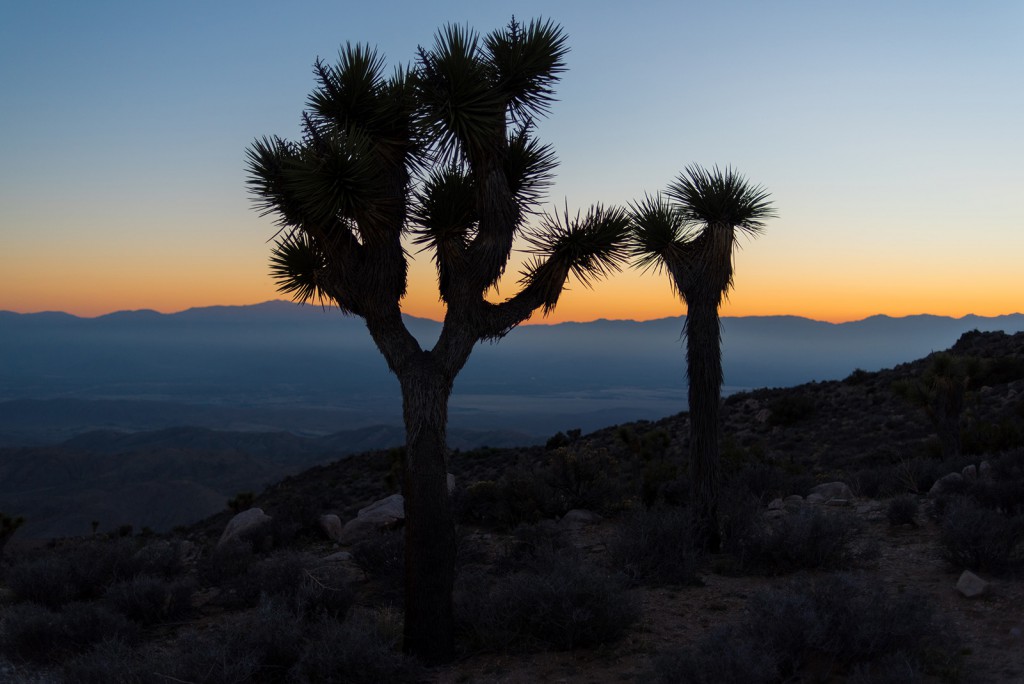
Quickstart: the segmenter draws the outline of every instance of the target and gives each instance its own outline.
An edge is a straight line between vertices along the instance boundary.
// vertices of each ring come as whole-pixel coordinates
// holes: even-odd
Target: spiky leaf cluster
[[[714,291],[719,299],[727,292],[732,283],[732,253],[736,245],[735,236],[736,230],[756,237],[763,230],[766,220],[776,215],[769,194],[763,187],[750,185],[744,177],[730,167],[706,169],[697,165],[691,165],[662,193],[648,196],[630,206],[633,222],[631,252],[637,266],[644,270],[667,271],[677,292],[688,301],[696,294],[695,289]]]
[[[440,296],[450,306],[462,307],[462,320],[475,322],[479,337],[496,337],[541,307],[550,312],[570,274],[585,284],[620,267],[628,218],[620,211],[594,207],[586,215],[542,217],[528,237],[534,257],[523,276],[523,291],[498,311],[483,298],[504,274],[516,238],[523,235],[552,181],[557,163],[553,149],[536,139],[534,121],[549,111],[568,50],[564,31],[551,21],[535,20],[524,25],[515,21],[484,36],[466,27],[451,25],[439,30],[430,48],[419,48],[414,66],[384,78],[385,60],[365,45],[346,45],[334,66],[317,59],[313,69],[317,85],[308,99],[299,142],[273,137],[256,140],[248,151],[249,187],[262,213],[275,215],[280,228],[271,259],[271,272],[280,290],[302,301],[332,301],[346,311],[362,315],[396,305],[405,291],[406,258],[402,237],[411,235],[412,244],[429,253],[437,268]]]

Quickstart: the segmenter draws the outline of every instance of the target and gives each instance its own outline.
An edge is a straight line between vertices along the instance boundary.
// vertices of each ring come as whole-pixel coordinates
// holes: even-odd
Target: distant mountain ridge
[[[229,498],[243,491],[258,492],[289,475],[354,454],[402,446],[405,431],[398,426],[378,425],[316,437],[306,437],[287,432],[245,432],[186,427],[131,433],[109,430],[87,432],[57,444],[23,447],[0,447],[0,511],[18,511],[28,519],[23,536],[38,538],[88,534],[90,521],[99,521],[105,530],[126,523],[162,531],[223,509]],[[529,441],[530,436],[509,431],[473,432],[455,429],[449,434],[449,446],[467,449],[485,444],[495,447],[517,446]]]
[[[274,300],[259,305],[203,307],[166,315],[152,311],[126,311],[86,319],[58,312],[30,314],[0,313],[0,444],[53,442],[93,429],[151,430],[182,425],[257,431],[293,431],[316,436],[378,424],[401,425],[399,389],[359,318],[342,316],[335,310]],[[646,321],[615,320],[520,326],[497,344],[479,344],[457,380],[450,405],[451,426],[471,430],[513,430],[540,438],[575,426],[589,431],[610,423],[659,418],[686,408],[683,316]],[[995,317],[879,316],[836,325],[793,316],[723,318],[723,346],[726,390],[779,386],[846,377],[853,369],[875,370],[952,345],[963,331],[1024,331],[1024,314]],[[407,316],[407,325],[424,346],[431,346],[439,333],[439,322]]]

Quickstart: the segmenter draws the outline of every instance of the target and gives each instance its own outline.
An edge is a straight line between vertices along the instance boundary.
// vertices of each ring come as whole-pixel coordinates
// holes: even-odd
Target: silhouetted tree
[[[454,575],[455,535],[446,482],[446,430],[448,402],[454,380],[478,341],[499,339],[538,310],[552,311],[571,273],[584,284],[619,268],[626,257],[627,212],[594,205],[586,214],[542,215],[533,226],[528,223],[552,178],[556,162],[553,150],[534,137],[533,117],[548,113],[554,85],[565,68],[566,36],[557,24],[536,20],[525,26],[514,21],[484,37],[466,28],[449,26],[439,31],[431,49],[420,48],[414,66],[383,76],[384,62],[373,49],[350,45],[342,49],[337,66],[315,62],[316,88],[309,97],[301,142],[272,137],[256,140],[248,151],[249,186],[265,213],[275,215],[280,225],[270,265],[280,290],[301,301],[331,303],[345,313],[360,316],[401,387],[406,437],[404,484],[406,518],[405,649],[430,663],[453,657],[452,587]],[[432,255],[446,312],[439,338],[432,349],[423,349],[404,324],[399,304],[406,292],[407,237]],[[502,278],[516,238],[524,238],[532,255],[521,274],[519,292],[497,304],[484,299]]]
[[[674,288],[687,305],[686,328],[690,440],[690,473],[693,499],[701,532],[707,545],[716,549],[720,544],[717,516],[717,508],[720,485],[719,443],[719,406],[722,381],[721,336],[718,310],[733,282],[733,254],[739,232],[756,235],[762,231],[766,219],[775,216],[767,191],[758,186],[752,186],[732,168],[707,170],[692,164],[665,191],[632,204],[633,230],[633,253],[640,268],[667,272]]]

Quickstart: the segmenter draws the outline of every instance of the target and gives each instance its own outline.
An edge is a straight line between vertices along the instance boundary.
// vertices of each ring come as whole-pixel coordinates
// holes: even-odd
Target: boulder
[[[571,509],[560,519],[559,523],[564,526],[571,526],[580,527],[587,525],[595,524],[603,520],[602,516],[589,510],[577,509]]]
[[[343,528],[341,521],[338,515],[334,514],[325,514],[320,517],[319,521],[321,528],[329,539],[336,542],[340,540]]]
[[[351,545],[372,535],[383,529],[396,527],[404,521],[404,497],[400,494],[394,494],[371,504],[358,511],[356,518],[348,522],[342,529],[337,541],[344,545]]]
[[[800,509],[805,504],[805,499],[799,495],[789,495],[782,500],[783,508],[789,511],[795,511]]]
[[[929,491],[929,495],[934,496],[943,493],[946,489],[950,489],[964,482],[964,478],[960,473],[952,472],[938,479],[933,485]]]
[[[272,521],[272,517],[268,515],[260,508],[254,507],[236,514],[228,523],[217,544],[218,548],[235,540],[248,538],[259,533]]]
[[[964,480],[968,482],[974,482],[977,478],[977,469],[975,465],[969,464],[963,468],[961,474]]]
[[[784,507],[784,503],[782,498],[776,498],[771,501],[768,505],[768,510],[782,510]]]
[[[973,573],[965,570],[961,575],[957,582],[956,587],[961,594],[968,598],[973,598],[984,594],[988,589],[989,584],[985,581]]]
[[[978,469],[978,475],[980,479],[985,480],[991,480],[993,477],[993,470],[991,465],[988,460],[980,462]]]
[[[824,501],[836,499],[849,501],[855,498],[853,492],[847,484],[839,481],[825,483],[815,486],[811,491],[811,495],[818,494],[822,496]]]
[[[346,562],[352,560],[352,554],[345,551],[339,551],[322,558],[321,561],[326,562]]]
[[[357,513],[357,517],[375,519],[379,518],[404,519],[404,497],[400,494],[394,494],[375,502],[361,509]]]

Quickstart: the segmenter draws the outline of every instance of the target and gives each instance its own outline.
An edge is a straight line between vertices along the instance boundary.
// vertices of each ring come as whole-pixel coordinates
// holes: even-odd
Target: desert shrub
[[[652,459],[644,464],[642,471],[641,492],[641,499],[646,507],[652,507],[659,501],[666,501],[674,498],[673,485],[678,478],[678,467],[670,461],[663,459]]]
[[[27,661],[40,664],[54,664],[107,638],[119,638],[134,642],[138,635],[137,629],[122,616],[101,604],[76,602],[68,604],[60,611],[52,610],[44,606],[30,603],[14,605],[5,609],[0,634],[0,652],[10,659],[17,661]]]
[[[555,517],[565,513],[568,509],[563,498],[552,486],[544,472],[535,472],[522,467],[517,467],[507,471],[498,481],[486,481],[474,483],[463,489],[457,489],[452,501],[456,518],[460,523],[484,526],[498,530],[509,530],[523,523],[534,523],[542,519]]]
[[[851,476],[844,479],[853,492],[859,497],[875,499],[893,496],[907,491],[898,480],[895,469],[890,466],[881,466],[879,467],[865,468],[857,471]],[[919,485],[915,484],[915,488]]]
[[[769,407],[770,412],[768,422],[771,426],[790,426],[813,415],[816,410],[816,404],[814,398],[803,394],[787,393],[774,400]]]
[[[9,588],[17,600],[34,602],[55,609],[71,602],[99,598],[110,584],[133,576],[138,571],[138,564],[134,557],[136,546],[132,539],[120,539],[113,542],[90,542],[73,548],[54,550],[35,558],[20,562],[9,569],[6,579]]]
[[[857,520],[847,514],[826,512],[813,508],[806,508],[771,522],[762,515],[749,519],[743,527],[735,530],[725,541],[725,550],[734,555],[741,571],[770,575],[784,574],[804,569],[838,568],[851,559],[850,542],[858,530]]]
[[[742,682],[746,684],[767,684],[776,681],[776,664],[771,654],[763,644],[747,640],[745,635],[734,627],[719,627],[708,632],[700,641],[698,646],[660,654],[654,660],[653,681],[674,684],[685,682],[689,684],[720,684],[724,682]]]
[[[357,543],[351,549],[352,559],[361,570],[373,577],[384,580],[399,580],[404,570],[405,544],[405,537],[402,530],[396,531],[383,531]]]
[[[182,558],[180,543],[169,541],[155,541],[144,546],[134,553],[132,557],[134,571],[138,573],[172,578],[181,574],[185,571],[185,565]]]
[[[602,448],[573,447],[556,450],[549,456],[547,479],[561,500],[558,513],[577,508],[606,512],[613,510],[625,500],[625,490],[622,484],[622,478],[618,476],[618,463]]]
[[[422,681],[423,670],[416,660],[402,654],[399,649],[399,631],[390,629],[383,620],[364,617],[340,623],[330,620],[324,620],[316,624],[295,665],[292,669],[290,680],[300,684],[327,682],[345,682],[353,684],[376,684],[380,682],[413,682]]]
[[[703,553],[694,533],[692,516],[686,509],[654,508],[632,512],[621,521],[619,528],[608,549],[611,562],[614,568],[622,572],[632,582],[651,584],[693,584],[699,582],[697,572],[703,559]]]
[[[914,681],[925,676],[946,676],[956,672],[956,638],[923,597],[912,593],[889,594],[881,585],[849,575],[838,575],[807,583],[794,583],[780,590],[768,590],[754,595],[749,602],[747,618],[737,626],[717,629],[683,650],[662,654],[655,662],[655,678],[662,682],[710,682],[842,681],[848,674],[861,681]]]
[[[882,656],[872,662],[860,663],[853,667],[850,675],[846,681],[850,684],[918,684],[925,681],[925,675],[915,658],[904,653],[898,652]]]
[[[104,596],[104,601],[115,610],[134,622],[147,626],[180,618],[188,614],[191,608],[190,600],[194,585],[191,581],[181,580],[170,582],[148,575],[138,575],[131,579],[111,585]]]
[[[1005,355],[985,360],[981,367],[980,372],[972,380],[976,386],[995,385],[1010,383],[1024,378],[1024,357]]]
[[[979,454],[994,453],[1024,446],[1024,422],[1016,418],[1003,418],[997,421],[988,420],[982,421],[971,421],[967,427],[962,431],[961,439],[963,452],[969,454]]]
[[[452,495],[452,505],[454,514],[457,520],[463,523],[483,526],[493,528],[500,528],[508,525],[512,516],[510,507],[505,497],[505,489],[496,481],[487,480],[473,483],[466,487],[457,489]]]
[[[152,674],[154,670],[146,659],[146,655],[129,643],[119,638],[108,638],[99,642],[88,650],[68,660],[62,668],[63,681],[78,684],[142,684],[153,681]]]
[[[912,525],[916,526],[916,521],[919,509],[917,497],[911,494],[907,494],[895,498],[890,501],[886,510],[887,518],[891,526],[908,525]]]
[[[344,569],[339,566],[331,564],[312,568],[305,570],[302,583],[294,598],[296,613],[310,619],[314,617],[325,617],[337,620],[344,620],[354,601],[354,595],[345,577]]]
[[[797,494],[802,495],[816,483],[813,476],[804,473],[792,474],[770,463],[753,463],[745,466],[736,471],[726,482],[723,489],[730,490],[739,495],[750,495],[765,503],[774,498]]]
[[[458,630],[470,648],[488,650],[549,648],[567,650],[610,642],[620,638],[639,615],[637,603],[617,578],[592,566],[567,557],[555,557],[544,570],[514,572],[499,579],[483,573],[461,576],[454,595]]]
[[[982,508],[969,498],[959,497],[946,506],[942,516],[940,541],[944,557],[956,567],[999,573],[1021,565],[1024,561],[1024,516],[1008,517],[997,512]]]
[[[278,598],[263,598],[253,612],[231,622],[222,624],[216,629],[188,632],[178,640],[173,656],[165,665],[167,671],[160,674],[169,681],[186,681],[198,684],[218,684],[222,682],[244,682],[267,683],[284,681],[288,671],[300,658],[307,628],[302,625],[285,601]]]
[[[0,651],[6,657],[14,661],[26,661],[40,663],[52,661],[63,646],[63,638],[59,614],[44,606],[29,603],[5,608],[0,626]]]
[[[1009,516],[1024,514],[1024,479],[1018,480],[1001,480],[977,481],[967,489],[967,495],[981,507],[1002,513]]]
[[[547,520],[532,524],[522,524],[513,529],[509,541],[498,548],[493,569],[499,574],[506,574],[518,571],[537,571],[546,567],[561,555],[574,553],[562,528],[554,521]]]
[[[245,585],[250,593],[254,603],[262,596],[280,596],[288,598],[294,597],[300,589],[305,578],[305,566],[310,561],[308,557],[296,551],[287,550],[274,553],[265,558],[256,561],[248,567]]]
[[[204,581],[210,584],[218,585],[245,576],[250,566],[254,563],[256,558],[251,544],[247,542],[236,538],[215,546],[210,553],[199,562],[199,572]]]

